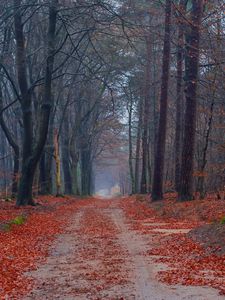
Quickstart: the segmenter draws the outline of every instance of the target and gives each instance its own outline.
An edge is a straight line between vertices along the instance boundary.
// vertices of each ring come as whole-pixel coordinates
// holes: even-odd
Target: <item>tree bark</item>
[[[28,88],[26,69],[25,40],[24,42],[23,24],[21,10],[21,0],[14,0],[14,21],[16,45],[17,71],[18,75],[18,80],[22,98],[21,103],[23,118],[24,133],[23,134],[23,151],[22,174],[20,182],[17,200],[17,205],[20,206],[29,204],[34,205],[35,204],[32,199],[32,187],[34,175],[38,162],[40,159],[46,141],[48,130],[50,112],[52,107],[51,87],[52,85],[52,74],[55,54],[54,51],[54,44],[56,27],[57,17],[57,11],[56,9],[58,0],[52,0],[49,9],[48,46],[44,88],[44,96],[40,111],[40,116],[37,140],[36,141],[35,146],[33,142],[32,113],[32,101],[31,94]]]
[[[78,166],[79,156],[77,151],[75,145],[71,145],[70,148],[70,154],[72,162],[71,161],[72,165],[71,169],[72,171],[72,179],[73,185],[72,183],[73,189],[73,193],[76,195],[80,195],[79,181],[78,178]]]
[[[139,113],[138,111],[139,116],[137,132],[136,147],[135,164],[135,192],[136,194],[139,193],[139,184],[140,160],[140,155],[141,143],[141,139],[142,121],[142,114],[143,108],[142,97],[140,97],[139,104]]]
[[[78,127],[76,126],[73,130],[70,142],[69,143],[69,151],[71,159],[71,169],[72,185],[72,189],[74,194],[76,195],[80,195],[79,181],[78,178],[78,168],[79,156],[79,152],[77,149],[76,140],[76,136]]]
[[[61,194],[61,164],[60,160],[59,145],[59,136],[57,128],[54,132],[54,155],[56,167],[56,178],[55,176],[56,182],[56,196],[62,195]]]
[[[202,158],[200,168],[200,176],[198,180],[198,190],[200,194],[200,199],[204,199],[206,193],[205,190],[204,186],[205,184],[205,176],[204,174],[207,163],[207,153],[209,145],[209,140],[212,127],[213,117],[214,108],[215,102],[215,87],[213,87],[212,99],[210,107],[210,115],[207,123],[207,127],[206,131],[204,144]],[[215,85],[215,80],[214,83]]]
[[[131,183],[131,193],[134,194],[135,190],[135,184],[133,168],[133,154],[132,137],[132,119],[133,105],[133,101],[134,100],[130,99],[130,103],[128,105],[128,116],[129,114],[128,121],[128,128],[129,146],[129,167]]]
[[[91,183],[92,177],[92,166],[90,149],[89,149],[88,145],[83,145],[83,146],[81,150],[81,188],[82,196],[86,196],[91,195],[91,187],[92,181]]]
[[[175,188],[178,193],[179,186],[180,174],[181,155],[182,131],[182,120],[183,86],[183,68],[184,54],[183,56],[184,50],[184,18],[183,14],[185,14],[187,0],[180,0],[179,7],[179,11],[177,15],[178,25],[178,34],[177,57],[177,76],[176,99],[176,120],[175,143]]]
[[[160,114],[158,131],[157,140],[157,146],[155,154],[154,165],[153,183],[152,192],[152,200],[155,201],[163,199],[163,184],[164,166],[165,148],[166,140],[167,118],[168,96],[168,87],[169,77],[170,61],[171,43],[170,39],[171,31],[171,23],[172,1],[170,0],[166,0],[165,19],[165,31],[163,53],[162,80],[161,86],[160,109]]]
[[[50,119],[48,135],[45,150],[45,178],[46,176],[45,193],[47,194],[51,194],[53,191],[53,174],[52,167],[54,152],[54,115],[51,111]]]
[[[42,154],[40,165],[40,176],[43,178],[40,178],[40,193],[44,195],[47,195],[53,193],[53,174],[52,167],[54,155],[54,122],[55,114],[51,110],[49,124],[48,135],[44,150]],[[52,101],[54,102],[54,98]]]
[[[65,113],[63,124],[63,132],[62,143],[62,162],[64,177],[64,188],[65,194],[72,194],[72,182],[70,164],[70,151],[69,130],[69,124],[68,115],[69,114]]]
[[[39,186],[38,193],[41,195],[45,195],[46,176],[45,161],[45,152],[43,152],[39,163]]]
[[[34,171],[32,171],[32,167],[28,166],[27,159],[31,156],[33,144],[33,136],[32,115],[31,98],[31,94],[29,93],[27,80],[26,67],[25,44],[23,29],[23,26],[21,10],[21,0],[14,0],[14,24],[15,30],[16,48],[17,70],[17,74],[19,86],[21,94],[21,105],[23,117],[23,146],[22,169],[22,176],[21,176],[19,189],[17,201],[17,205],[29,204],[33,204],[32,197],[32,184],[34,175]],[[22,198],[20,202],[18,202],[18,198]]]
[[[186,102],[185,122],[184,131],[184,139],[183,143],[182,156],[180,184],[178,198],[180,201],[193,200],[193,182],[194,160],[196,122],[197,100],[197,84],[198,80],[199,58],[200,29],[203,9],[203,0],[192,0],[191,21],[190,28],[187,29],[186,36],[186,45],[185,68],[185,74],[186,88],[185,86]]]
[[[150,103],[151,73],[151,56],[152,52],[151,37],[149,33],[146,37],[146,46],[147,52],[146,50],[147,59],[145,75],[144,96],[143,120],[143,124],[142,145],[142,169],[141,182],[141,186],[140,190],[141,194],[146,194],[148,189],[147,184],[148,162],[148,144],[149,134],[148,136],[149,128],[149,119],[150,107]]]

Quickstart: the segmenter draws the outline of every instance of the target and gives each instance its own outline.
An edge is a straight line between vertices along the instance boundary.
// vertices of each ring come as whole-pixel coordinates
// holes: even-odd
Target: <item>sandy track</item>
[[[169,286],[161,283],[156,280],[156,274],[159,269],[162,269],[166,267],[155,263],[144,254],[149,246],[149,239],[151,239],[150,235],[146,236],[146,239],[135,231],[131,230],[126,223],[122,210],[116,209],[107,212],[112,214],[111,215],[115,223],[120,229],[121,232],[119,236],[120,242],[123,246],[123,247],[128,249],[130,258],[132,258],[131,262],[133,273],[133,280],[135,283],[135,299],[152,300],[180,300],[185,299],[210,300],[225,299],[221,296],[218,296],[218,292],[213,289],[205,287],[187,287],[178,285],[176,286]]]
[[[150,257],[144,255],[149,247],[149,243],[151,240],[151,235],[142,236],[136,231],[132,230],[124,216],[122,209],[119,208],[117,201],[101,200],[97,200],[93,205],[82,208],[82,210],[75,214],[71,220],[71,224],[64,234],[59,236],[54,245],[50,255],[44,265],[40,266],[38,270],[27,275],[34,277],[35,282],[35,286],[32,292],[24,299],[28,300],[35,299],[81,299],[115,299],[172,300],[192,299],[201,300],[214,300],[225,299],[224,297],[218,296],[218,292],[214,289],[202,287],[169,286],[159,283],[156,279],[156,272],[164,266],[154,264]]]

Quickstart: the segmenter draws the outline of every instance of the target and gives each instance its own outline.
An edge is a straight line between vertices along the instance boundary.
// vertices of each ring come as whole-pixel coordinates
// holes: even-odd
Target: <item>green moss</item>
[[[27,218],[23,215],[19,215],[21,216],[18,216],[4,224],[0,227],[0,229],[3,229],[5,231],[10,231],[13,224],[14,225],[21,225],[25,223],[26,219]]]
[[[18,216],[9,223],[19,225],[25,224],[24,223],[26,220],[25,216],[21,215],[22,216]]]
[[[224,217],[222,217],[221,221],[220,219],[220,224],[225,225],[225,215]]]

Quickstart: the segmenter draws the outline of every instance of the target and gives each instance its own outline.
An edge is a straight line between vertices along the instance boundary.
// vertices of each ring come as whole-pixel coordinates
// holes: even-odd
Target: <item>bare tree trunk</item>
[[[208,120],[206,133],[205,137],[205,141],[203,149],[203,153],[201,163],[200,170],[200,174],[201,172],[198,182],[198,190],[200,194],[200,199],[204,199],[205,195],[204,182],[205,184],[205,175],[204,175],[206,164],[207,166],[207,153],[209,144],[209,140],[212,127],[213,117],[214,108],[215,102],[215,93],[213,92],[212,96],[212,101],[210,107],[210,115]],[[212,90],[215,91],[215,88]]]
[[[22,171],[22,175],[20,181],[19,191],[17,201],[17,205],[33,204],[32,197],[32,185],[34,174],[34,169],[32,172],[32,167],[28,165],[28,158],[32,155],[33,139],[32,112],[31,99],[31,95],[28,89],[27,77],[26,70],[25,42],[24,40],[23,27],[21,8],[21,0],[14,0],[14,23],[15,31],[16,47],[17,69],[18,82],[19,84],[21,95],[21,105],[23,117],[23,150]]]
[[[45,152],[43,152],[43,153],[40,160],[39,165],[39,183],[38,181],[39,186],[38,193],[42,195],[45,195],[46,176],[45,163]]]
[[[69,149],[70,145],[69,138],[69,124],[68,115],[66,111],[65,114],[63,123],[64,127],[63,125],[62,147],[62,162],[64,177],[64,186],[65,194],[72,194],[72,182],[70,166],[70,153]]]
[[[133,157],[132,140],[132,119],[133,105],[133,101],[134,100],[130,99],[130,103],[128,105],[128,115],[129,113],[128,121],[128,127],[129,135],[128,133],[129,139],[129,167],[131,183],[131,193],[134,194],[135,190],[135,184],[133,168]]]
[[[58,132],[59,131],[55,130],[54,135],[54,153],[56,168],[56,196],[62,195],[61,194],[61,164],[60,160],[59,145],[59,137]]]
[[[182,201],[191,200],[193,199],[193,180],[194,160],[195,140],[197,101],[197,84],[198,80],[199,58],[200,29],[202,16],[203,6],[203,0],[192,0],[191,21],[190,27],[186,33],[186,46],[185,69],[185,74],[186,86],[185,90],[186,96],[186,109],[185,118],[184,139],[182,153],[181,173],[179,193],[178,199]]]
[[[143,108],[142,97],[140,97],[139,104],[139,113],[138,111],[139,116],[137,132],[136,147],[135,164],[135,193],[139,193],[139,184],[140,160],[140,154],[141,142],[141,138],[142,120],[142,112]]]
[[[55,114],[51,111],[49,123],[49,127],[47,140],[45,146],[42,156],[40,164],[40,177],[43,177],[41,178],[40,179],[40,193],[46,195],[51,194],[53,191],[53,175],[52,166],[54,155],[54,120]]]
[[[175,187],[177,192],[179,188],[180,173],[181,153],[182,131],[182,114],[183,92],[183,64],[184,54],[183,56],[184,50],[184,18],[183,14],[185,14],[187,0],[180,0],[179,7],[179,11],[177,16],[178,22],[178,34],[177,57],[177,84],[176,107],[176,120],[175,143]]]
[[[78,160],[79,162],[78,154],[75,148],[75,146],[73,146],[73,150],[71,147],[70,154],[72,162],[72,169],[71,167],[72,173],[73,189],[73,193],[76,195],[80,195],[79,181],[78,178]]]
[[[45,192],[47,194],[51,194],[53,191],[53,185],[52,187],[53,178],[52,165],[53,161],[54,149],[54,116],[52,113],[50,116],[50,120],[48,136],[45,151],[45,175],[46,179]]]
[[[76,195],[80,195],[80,192],[78,178],[78,170],[79,154],[78,150],[76,148],[76,135],[75,137],[76,131],[74,127],[73,129],[72,136],[70,142],[69,149],[71,160],[71,169],[72,183],[73,193]],[[77,127],[76,128],[77,130]]]
[[[46,141],[48,130],[50,112],[52,107],[51,87],[52,85],[52,74],[55,54],[54,49],[55,34],[57,18],[57,11],[56,9],[58,0],[52,0],[49,9],[49,18],[48,41],[48,50],[45,75],[44,92],[44,98],[40,110],[40,116],[37,140],[34,147],[33,129],[32,126],[32,103],[31,94],[28,88],[26,69],[25,40],[24,42],[23,24],[21,10],[21,0],[14,0],[14,5],[15,9],[14,16],[14,20],[16,44],[17,70],[18,74],[18,80],[22,98],[21,103],[23,118],[24,131],[23,136],[23,151],[22,174],[20,182],[17,200],[17,204],[18,206],[30,204],[31,205],[35,205],[32,199],[32,186],[35,172],[38,162],[40,159]]]
[[[83,145],[82,149],[81,150],[81,183],[82,195],[84,196],[91,195],[91,178],[92,174],[91,157],[90,150],[88,146],[89,145]]]
[[[146,37],[146,49],[147,61],[145,75],[144,96],[143,120],[143,124],[142,145],[142,169],[141,182],[141,186],[140,190],[141,194],[146,194],[147,192],[147,183],[148,161],[148,143],[149,135],[148,137],[149,127],[149,122],[150,106],[150,102],[151,72],[151,56],[152,52],[151,37],[149,33]]]
[[[165,15],[166,13],[165,22],[165,31],[163,53],[162,80],[161,87],[160,110],[160,114],[158,131],[157,140],[157,147],[155,155],[153,180],[152,197],[153,201],[161,200],[163,197],[163,185],[164,163],[165,152],[167,121],[168,94],[169,71],[170,67],[170,57],[171,47],[170,43],[171,43],[170,39],[171,31],[171,23],[172,1],[168,0],[166,2],[166,6]]]
[[[149,139],[148,146],[148,151],[147,155],[148,153],[147,160],[148,173],[147,186],[147,190],[150,194],[151,188],[152,178],[152,174],[151,159],[151,152],[150,145],[150,141]],[[150,137],[150,132],[149,135]]]

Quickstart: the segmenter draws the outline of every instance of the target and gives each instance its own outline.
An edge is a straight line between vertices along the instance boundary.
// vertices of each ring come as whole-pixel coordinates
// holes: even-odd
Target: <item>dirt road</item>
[[[217,290],[205,287],[173,286],[165,285],[157,281],[156,276],[158,270],[165,268],[164,265],[155,264],[150,256],[145,255],[151,241],[151,235],[144,236],[133,230],[126,219],[123,211],[119,205],[119,200],[97,200],[82,208],[79,212],[75,214],[71,220],[69,229],[68,227],[64,234],[59,236],[52,248],[51,253],[44,265],[40,266],[38,270],[27,275],[33,277],[35,281],[35,286],[33,290],[25,299],[102,299],[127,299],[174,300],[179,299],[214,300],[225,299],[223,296],[219,296]]]

